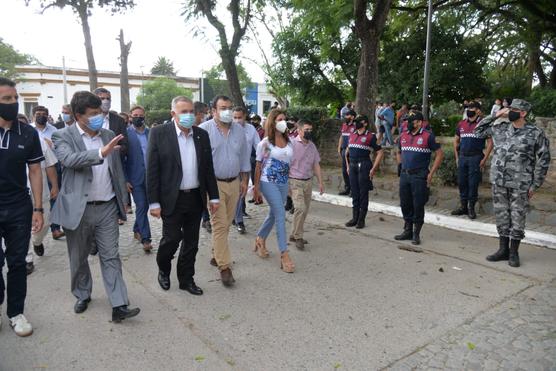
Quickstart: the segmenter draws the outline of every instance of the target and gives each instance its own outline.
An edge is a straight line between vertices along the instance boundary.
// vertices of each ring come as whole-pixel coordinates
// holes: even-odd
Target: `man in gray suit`
[[[101,128],[104,120],[101,110],[101,100],[90,92],[83,91],[75,93],[71,101],[71,107],[77,124],[56,132],[52,138],[56,156],[63,167],[62,186],[52,213],[52,221],[63,226],[66,233],[71,275],[71,291],[78,300],[73,308],[77,314],[85,311],[91,299],[92,279],[87,258],[94,241],[98,249],[101,269],[106,293],[113,308],[112,321],[116,323],[139,314],[140,308],[129,309],[127,291],[123,276],[118,244],[119,235],[118,218],[125,220],[126,214],[124,206],[127,202],[127,195],[118,142],[122,139],[122,135],[115,136],[114,132]]]

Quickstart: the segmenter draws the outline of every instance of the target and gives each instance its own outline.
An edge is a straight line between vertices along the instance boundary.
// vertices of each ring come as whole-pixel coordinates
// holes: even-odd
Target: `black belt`
[[[460,152],[460,155],[468,157],[480,155],[483,155],[483,152],[481,151],[479,152]]]
[[[106,204],[112,202],[115,198],[114,196],[113,198],[107,201],[89,201],[85,204],[90,205],[94,205],[94,206]]]
[[[309,178],[303,179],[290,177],[290,179],[294,180],[303,181],[308,181],[313,179],[311,178]]]
[[[366,157],[362,157],[364,158],[350,158],[350,163],[354,162],[357,163],[366,162],[368,162],[366,161],[371,162],[371,159]]]
[[[184,189],[179,191],[183,193],[188,193],[195,192],[199,191],[199,188],[194,188],[192,189]]]
[[[230,183],[236,180],[237,179],[237,175],[236,177],[228,178],[223,179],[217,178],[217,181],[226,182],[226,183]]]
[[[415,169],[403,169],[402,168],[401,173],[403,173],[411,175],[416,174],[425,170],[428,170],[425,168],[419,168]]]

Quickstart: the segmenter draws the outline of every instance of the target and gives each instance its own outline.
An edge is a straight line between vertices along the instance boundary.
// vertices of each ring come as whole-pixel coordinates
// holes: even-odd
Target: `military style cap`
[[[532,107],[530,103],[522,99],[521,99],[515,98],[517,99],[513,99],[512,104],[511,102],[510,108],[512,108],[528,112],[530,111]]]
[[[410,112],[407,118],[409,120],[407,121],[424,120],[424,118],[423,114],[419,111],[412,111],[414,112]]]

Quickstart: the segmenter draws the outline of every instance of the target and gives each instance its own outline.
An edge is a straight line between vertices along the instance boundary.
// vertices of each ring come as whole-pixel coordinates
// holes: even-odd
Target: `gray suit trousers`
[[[122,273],[122,266],[119,254],[119,227],[117,222],[118,216],[118,209],[115,200],[99,205],[87,205],[79,225],[75,230],[66,230],[66,235],[71,275],[71,291],[76,298],[84,300],[91,297],[92,287],[92,279],[88,261],[88,257],[94,242],[96,242],[105,289],[112,307],[116,307],[129,304],[127,290]]]

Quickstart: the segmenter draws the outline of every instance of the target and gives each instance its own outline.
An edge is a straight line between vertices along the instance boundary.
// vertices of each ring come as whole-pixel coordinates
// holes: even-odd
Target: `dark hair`
[[[98,96],[100,94],[107,94],[111,95],[110,91],[104,88],[100,87],[101,88],[96,88],[93,93]]]
[[[15,87],[16,85],[16,83],[14,81],[4,77],[0,77],[0,86],[4,86]]]
[[[356,117],[354,121],[357,123],[358,122],[364,122],[368,124],[369,124],[369,120],[368,116],[364,115],[360,115]]]
[[[135,105],[130,109],[129,114],[130,114],[135,110],[139,109],[143,111],[144,114],[146,111],[144,107],[140,105]]]
[[[88,91],[77,91],[73,96],[70,103],[72,111],[74,115],[81,114],[85,114],[87,108],[91,108],[95,109],[101,107],[102,103],[101,99],[94,94]]]
[[[260,116],[256,114],[253,114],[250,118],[250,122],[257,121],[260,123],[262,120]]]
[[[217,108],[217,104],[219,100],[228,101],[232,102],[231,101],[231,100],[228,96],[224,95],[218,95],[213,99],[212,104],[212,108],[216,109]]]
[[[33,107],[32,112],[33,117],[36,113],[37,112],[46,112],[47,116],[49,113],[49,112],[47,108],[43,106],[40,105]]]
[[[233,112],[241,112],[245,115],[247,114],[247,110],[243,107],[241,106],[237,106],[233,108]]]
[[[476,101],[473,101],[468,104],[468,108],[473,108],[481,110],[481,106],[480,102]]]
[[[194,114],[196,115],[203,112],[208,106],[207,104],[202,102],[197,101],[195,102],[194,103]]]
[[[311,126],[312,128],[313,124],[310,120],[304,119],[300,119],[297,123],[298,128],[302,128],[306,125]]]

